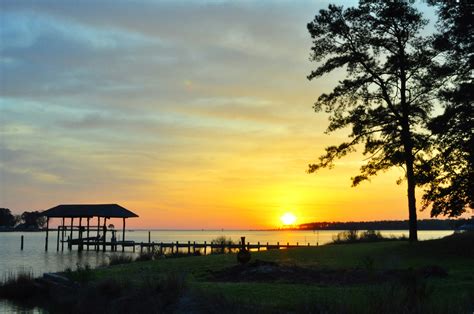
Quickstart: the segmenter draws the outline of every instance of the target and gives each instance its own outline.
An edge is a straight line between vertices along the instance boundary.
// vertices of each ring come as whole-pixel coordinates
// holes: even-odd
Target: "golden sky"
[[[357,173],[363,156],[355,154],[340,161],[335,168],[312,175],[306,173],[307,165],[316,160],[326,146],[344,141],[345,132],[325,136],[327,115],[313,113],[312,104],[321,92],[329,91],[341,77],[341,71],[310,83],[305,76],[316,66],[308,61],[311,42],[305,26],[328,1],[213,1],[209,2],[145,1],[139,5],[135,2],[3,1],[1,13],[0,98],[0,205],[19,213],[26,210],[43,210],[59,204],[90,203],[117,203],[139,214],[140,218],[130,220],[129,226],[145,228],[263,228],[279,226],[282,213],[294,212],[298,223],[323,220],[338,221],[407,218],[405,185],[397,186],[394,181],[403,173],[397,168],[353,189],[349,178]],[[336,1],[350,6],[355,1]]]

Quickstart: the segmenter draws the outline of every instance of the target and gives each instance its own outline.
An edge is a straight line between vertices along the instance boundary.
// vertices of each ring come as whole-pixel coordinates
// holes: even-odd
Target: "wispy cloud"
[[[61,202],[120,202],[133,207],[146,218],[143,223],[171,227],[188,227],[197,222],[179,225],[179,219],[195,211],[204,211],[200,224],[219,227],[233,211],[242,218],[229,220],[227,226],[263,226],[269,213],[275,213],[275,208],[300,207],[302,216],[312,219],[316,217],[310,204],[337,202],[336,189],[349,189],[348,177],[357,171],[357,164],[343,164],[338,170],[315,177],[305,174],[305,166],[319,155],[325,145],[338,140],[322,135],[327,123],[326,116],[314,114],[310,106],[318,95],[332,86],[339,75],[317,82],[307,82],[306,77],[312,67],[308,59],[311,42],[305,26],[328,1],[185,1],[2,1],[0,15],[0,150],[1,204],[17,211],[33,208],[45,208]],[[376,215],[377,203],[365,211],[364,218]],[[382,183],[392,187],[395,174]],[[159,214],[168,215],[166,222],[158,220]],[[341,204],[338,210],[348,213]]]

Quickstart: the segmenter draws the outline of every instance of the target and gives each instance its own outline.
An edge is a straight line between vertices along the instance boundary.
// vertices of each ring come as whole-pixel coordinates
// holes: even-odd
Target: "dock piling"
[[[49,231],[49,217],[47,217],[46,224],[46,231],[45,246],[45,251],[48,251],[48,247]]]
[[[24,235],[21,235],[21,243],[20,247],[23,252],[24,246]]]

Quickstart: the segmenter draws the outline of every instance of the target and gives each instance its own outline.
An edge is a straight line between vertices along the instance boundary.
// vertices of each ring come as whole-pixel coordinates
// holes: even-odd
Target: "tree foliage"
[[[473,80],[474,50],[474,32],[473,28],[474,18],[474,6],[467,1],[429,1],[437,6],[439,19],[438,24],[439,33],[435,36],[434,47],[442,56],[444,61],[440,68],[435,70],[439,73],[438,77],[448,79],[449,84],[444,85],[438,95],[444,106],[443,114],[433,119],[430,125],[430,129],[436,137],[435,146],[438,153],[429,163],[433,176],[423,197],[423,208],[431,207],[431,216],[437,216],[441,214],[453,217],[462,214],[469,207],[474,208],[474,157],[473,153],[474,145],[474,131],[473,124],[474,120],[473,105],[474,87]]]
[[[0,208],[0,227],[12,227],[15,225],[16,219],[15,221],[15,216],[11,213],[10,209],[6,208]]]
[[[23,223],[26,228],[33,228],[35,229],[44,227],[46,223],[46,217],[41,213],[43,212],[35,211],[30,212],[26,211],[21,214],[21,219]]]
[[[352,130],[349,136],[349,141],[326,148],[326,153],[319,158],[319,163],[309,164],[309,173],[314,172],[324,167],[332,167],[335,160],[355,151],[357,145],[362,145],[367,162],[360,168],[360,173],[352,178],[353,187],[380,172],[396,166],[404,169],[407,183],[411,241],[417,241],[415,186],[426,183],[426,154],[431,147],[427,123],[431,113],[436,90],[443,84],[433,74],[434,66],[438,52],[430,48],[432,38],[419,36],[420,32],[427,22],[417,10],[406,1],[389,1],[361,0],[358,7],[344,9],[340,6],[330,5],[327,10],[321,10],[307,27],[313,40],[311,60],[319,63],[317,67],[308,77],[311,81],[339,68],[345,69],[347,75],[330,93],[321,95],[313,106],[316,112],[323,110],[330,114],[328,133],[348,127]]]

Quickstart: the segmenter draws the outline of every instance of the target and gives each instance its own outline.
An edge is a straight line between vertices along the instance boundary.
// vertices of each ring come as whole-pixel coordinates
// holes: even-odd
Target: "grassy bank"
[[[301,248],[253,252],[251,264],[244,267],[237,265],[235,254],[228,254],[179,258],[169,258],[120,264],[93,270],[84,268],[66,275],[80,284],[75,289],[75,302],[62,304],[58,309],[67,309],[71,312],[81,312],[81,308],[94,309],[107,312],[107,308],[126,309],[120,304],[126,301],[127,309],[139,308],[146,312],[220,313],[224,312],[267,313],[281,312],[336,313],[472,313],[474,309],[474,235],[462,235],[412,244],[402,241],[329,245],[313,248]]]

